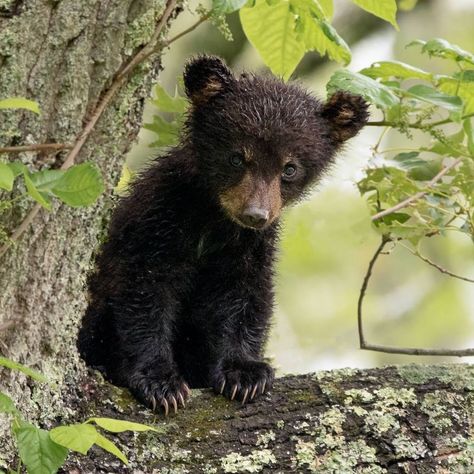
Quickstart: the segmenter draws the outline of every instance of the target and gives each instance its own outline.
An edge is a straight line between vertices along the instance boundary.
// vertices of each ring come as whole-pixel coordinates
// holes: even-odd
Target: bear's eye
[[[239,168],[243,167],[244,162],[244,158],[241,152],[233,152],[229,157],[229,163],[233,166]]]
[[[282,175],[283,179],[289,179],[293,178],[296,174],[297,170],[296,166],[293,164],[286,164],[282,172]]]

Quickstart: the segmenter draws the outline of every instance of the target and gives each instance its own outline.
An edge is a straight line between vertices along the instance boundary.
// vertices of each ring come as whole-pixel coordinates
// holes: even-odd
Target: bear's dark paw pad
[[[274,378],[274,370],[271,366],[264,362],[248,360],[235,360],[233,361],[225,361],[217,370],[214,376],[214,380],[213,387],[216,392],[223,395],[231,400],[236,400],[240,401],[244,404],[265,393],[271,388]]]
[[[185,381],[179,376],[174,374],[164,377],[140,376],[134,377],[130,385],[130,390],[137,399],[146,406],[154,411],[163,411],[166,417],[172,409],[176,414],[179,406],[184,408],[191,392],[189,387]]]

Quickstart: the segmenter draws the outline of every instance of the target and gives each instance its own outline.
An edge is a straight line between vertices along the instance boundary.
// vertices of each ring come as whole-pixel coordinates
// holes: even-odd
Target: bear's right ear
[[[234,77],[231,71],[219,57],[202,55],[194,58],[186,64],[184,74],[184,82],[186,94],[194,105],[206,103],[211,98],[224,91],[234,81]]]

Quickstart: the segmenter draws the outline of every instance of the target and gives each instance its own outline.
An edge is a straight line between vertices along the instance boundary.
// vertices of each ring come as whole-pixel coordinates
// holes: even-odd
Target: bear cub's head
[[[284,206],[298,200],[317,179],[330,163],[335,153],[346,140],[356,135],[368,119],[367,105],[361,97],[344,92],[337,92],[324,104],[297,84],[287,84],[272,76],[258,76],[246,73],[236,77],[218,57],[200,56],[190,61],[186,66],[184,76],[185,91],[191,102],[186,128],[188,138],[198,158],[198,169],[229,218],[241,226],[256,229],[263,229],[278,218]]]

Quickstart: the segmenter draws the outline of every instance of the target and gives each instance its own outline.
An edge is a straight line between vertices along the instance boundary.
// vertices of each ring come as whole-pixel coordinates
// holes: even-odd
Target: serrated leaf
[[[40,114],[40,110],[37,102],[25,98],[19,97],[13,97],[1,100],[0,101],[0,109],[23,109],[31,111],[37,114]]]
[[[346,70],[337,70],[331,77],[327,85],[328,94],[331,95],[338,90],[342,90],[361,95],[369,102],[383,109],[387,109],[397,105],[399,101],[397,97],[390,88],[370,78],[359,73],[353,72]]]
[[[149,145],[149,146],[153,148],[173,146],[177,143],[179,138],[180,124],[176,121],[168,122],[158,115],[153,115],[153,122],[144,124],[143,127],[151,131],[158,135],[158,139]]]
[[[89,424],[73,424],[71,425],[60,426],[50,430],[50,438],[56,443],[64,447],[82,454],[87,454],[88,451],[96,441],[98,433],[95,427]]]
[[[65,171],[61,170],[44,170],[38,172],[30,173],[29,176],[36,189],[40,192],[51,192],[52,187],[60,180],[65,173]]]
[[[21,372],[37,381],[42,382],[47,382],[47,379],[43,375],[36,371],[17,362],[11,360],[4,357],[0,357],[0,366],[7,367],[7,368]]]
[[[397,7],[396,0],[352,0],[356,5],[365,10],[380,18],[385,20],[393,25],[397,30],[399,29],[396,21],[396,17]]]
[[[68,450],[54,442],[47,431],[26,423],[22,423],[18,426],[14,425],[13,431],[16,438],[20,457],[22,461],[25,465],[29,474],[54,474],[63,464],[68,454]]]
[[[28,171],[23,174],[28,194],[31,197],[42,206],[48,210],[51,210],[51,201],[47,194],[42,192],[38,191],[34,185],[30,177]]]
[[[351,59],[351,53],[349,48],[343,39],[338,34],[336,30],[326,21],[324,12],[320,5],[311,0],[290,0],[290,6],[292,10],[297,16],[297,24],[296,29],[299,40],[304,42],[305,51],[316,51],[323,56],[327,54],[329,58],[344,64],[348,64]]]
[[[445,93],[460,96],[464,103],[464,108],[463,113],[466,115],[474,113],[474,70],[467,70],[462,73],[456,73],[453,77],[447,76],[439,76],[439,83],[438,85],[439,89]]]
[[[8,165],[4,163],[0,163],[0,188],[5,190],[10,191],[12,190],[15,177],[14,173]]]
[[[418,84],[408,89],[407,94],[425,102],[444,108],[452,112],[460,113],[463,108],[463,103],[460,97],[448,95],[429,86],[421,84]]]
[[[408,44],[407,47],[415,45],[421,45],[422,47],[421,51],[431,56],[453,60],[457,62],[465,62],[474,65],[474,55],[471,53],[460,48],[459,46],[452,44],[445,40],[440,38],[435,38],[428,41],[416,40]]]
[[[324,14],[325,18],[331,20],[334,14],[334,7],[333,0],[316,0]]]
[[[391,159],[391,163],[396,165],[407,171],[408,177],[417,181],[426,181],[431,179],[441,170],[442,166],[441,159],[424,160],[419,158],[420,152],[406,152],[404,153],[400,153]]]
[[[374,79],[380,79],[387,80],[392,77],[403,79],[421,79],[429,81],[433,78],[432,74],[402,62],[396,61],[381,61],[373,64],[368,68],[361,70],[360,73]]]
[[[128,465],[128,460],[121,450],[112,442],[99,433],[97,433],[96,437],[95,444],[112,454],[122,461],[124,464]]]
[[[152,102],[160,111],[164,112],[177,113],[181,114],[185,112],[188,104],[187,100],[176,92],[174,97],[170,96],[160,84],[156,84],[153,89],[154,98]]]
[[[305,53],[305,46],[297,37],[295,17],[290,8],[290,2],[283,0],[271,6],[263,0],[256,0],[255,5],[251,7],[247,6],[241,9],[239,13],[243,29],[248,39],[258,52],[265,63],[275,75],[283,77],[287,81]]]
[[[7,164],[13,173],[15,178],[20,175],[24,173],[27,169],[25,165],[22,163],[18,161],[14,161],[14,162],[7,163]]]
[[[88,206],[94,203],[103,191],[103,180],[97,167],[91,163],[83,163],[69,168],[59,180],[55,182],[51,189],[51,192],[69,206],[76,207]]]
[[[93,422],[102,428],[106,430],[114,433],[118,433],[126,431],[142,432],[147,431],[153,431],[157,432],[157,429],[147,425],[139,423],[109,418],[99,418],[95,417],[90,419],[86,422],[89,423]]]
[[[399,9],[405,11],[409,11],[413,9],[416,5],[418,1],[419,0],[399,0],[398,5]]]
[[[13,414],[17,414],[18,412],[12,399],[4,393],[0,392],[0,413]]]

